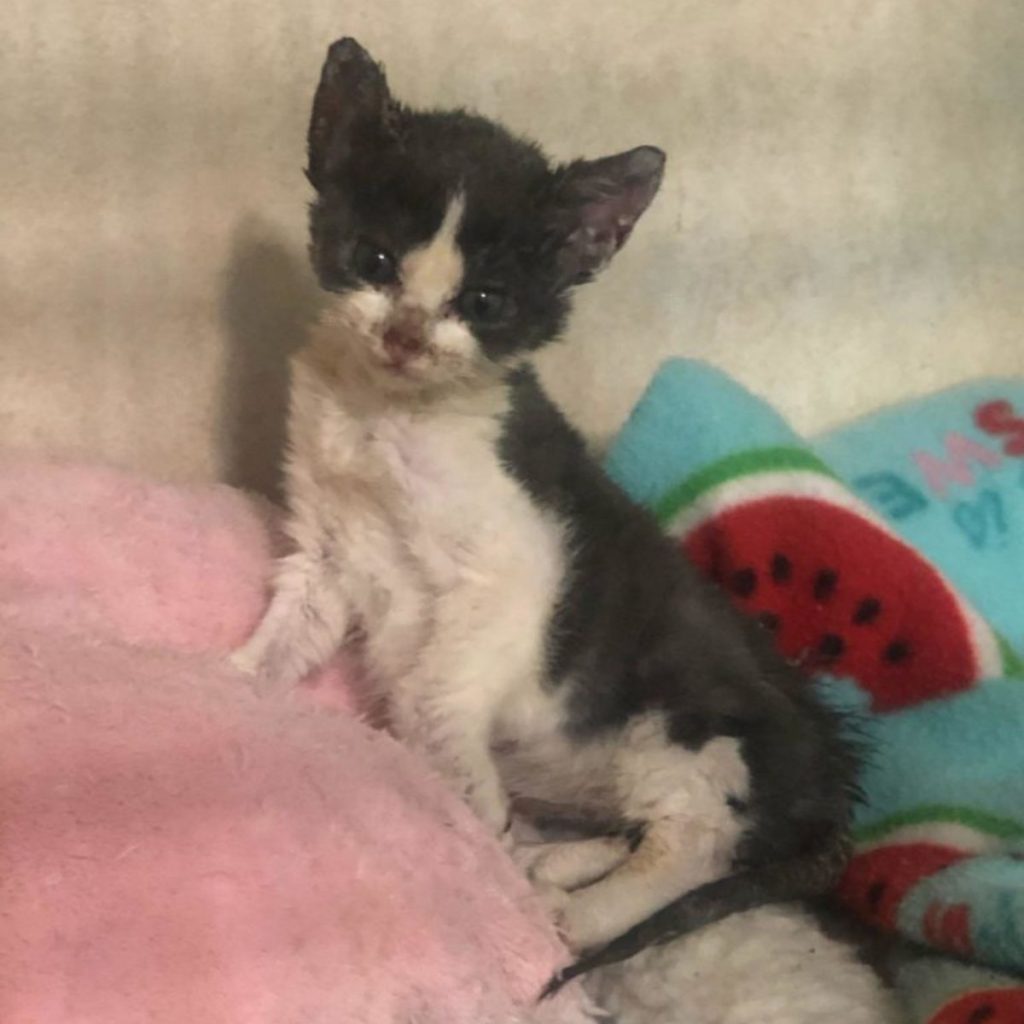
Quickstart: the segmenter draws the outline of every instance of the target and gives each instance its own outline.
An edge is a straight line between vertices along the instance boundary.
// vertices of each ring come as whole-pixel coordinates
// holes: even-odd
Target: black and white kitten
[[[835,880],[845,861],[856,762],[834,715],[818,704],[803,678],[774,652],[770,640],[697,575],[651,518],[609,482],[526,365],[529,354],[558,337],[573,288],[594,276],[624,243],[660,185],[665,156],[653,147],[553,168],[538,148],[466,112],[413,112],[391,98],[382,69],[351,39],[331,46],[315,98],[308,139],[313,264],[330,301],[305,350],[294,360],[286,482],[294,551],[281,562],[267,616],[233,661],[273,686],[287,686],[327,659],[357,629],[370,674],[387,700],[394,732],[425,754],[497,834],[510,825],[510,793],[574,808],[630,829],[634,842],[613,835],[553,846],[532,869],[539,880],[574,879],[559,919],[570,945],[586,954],[555,983],[748,908],[822,892]]]

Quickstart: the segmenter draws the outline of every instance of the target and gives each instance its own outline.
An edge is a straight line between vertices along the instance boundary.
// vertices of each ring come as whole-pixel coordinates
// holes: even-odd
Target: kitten
[[[293,552],[280,563],[269,610],[234,662],[269,685],[289,685],[329,657],[357,629],[369,673],[386,698],[395,734],[425,754],[496,834],[508,830],[511,792],[614,819],[637,838],[629,855],[566,898],[559,922],[571,947],[587,952],[551,988],[597,964],[608,964],[743,909],[824,891],[845,862],[856,759],[836,716],[819,704],[803,678],[776,654],[767,636],[698,576],[650,517],[612,485],[539,385],[527,357],[560,335],[574,288],[595,276],[625,242],[660,186],[665,156],[652,146],[553,168],[537,147],[467,112],[413,112],[391,98],[382,69],[352,39],[331,46],[316,93],[308,138],[312,262],[330,303],[293,367],[286,482]],[[577,853],[571,845],[547,852],[549,875]],[[622,851],[623,838],[604,838],[608,854]]]

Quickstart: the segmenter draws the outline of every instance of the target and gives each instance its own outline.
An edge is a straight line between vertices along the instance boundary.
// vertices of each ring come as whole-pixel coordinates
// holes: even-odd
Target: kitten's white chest
[[[425,416],[392,415],[367,424],[367,447],[392,483],[400,508],[396,510],[409,548],[434,586],[444,590],[462,581],[484,581],[489,575],[507,572],[509,562],[537,559],[535,586],[550,592],[562,570],[562,532],[559,525],[537,508],[500,462],[497,446],[501,426],[495,418],[457,414]]]
[[[426,411],[382,404],[364,411],[323,387],[300,367],[298,400],[293,405],[290,499],[303,525],[293,531],[300,547],[328,552],[330,564],[338,566],[347,601],[365,633],[367,658],[380,682],[409,707],[417,701],[413,690],[438,695],[460,707],[459,714],[491,722],[511,691],[532,691],[545,676],[548,628],[565,579],[567,539],[562,521],[535,502],[503,463],[500,454],[503,395],[469,409],[452,404]]]

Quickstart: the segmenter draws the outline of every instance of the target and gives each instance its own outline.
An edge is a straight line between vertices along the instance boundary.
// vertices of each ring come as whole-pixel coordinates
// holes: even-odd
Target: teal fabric
[[[934,820],[959,820],[1000,839],[1020,843],[1024,838],[1024,682],[1016,679],[1000,679],[948,699],[929,701],[905,710],[865,718],[863,726],[875,747],[885,753],[869,762],[862,776],[870,798],[859,814],[858,826],[866,829],[923,807],[936,809]],[[945,816],[939,814],[940,807],[949,809]]]
[[[804,444],[783,418],[768,405],[754,399],[743,387],[715,368],[700,361],[672,360],[664,363],[608,451],[606,468],[636,501],[655,507],[676,485],[701,469],[749,449]]]

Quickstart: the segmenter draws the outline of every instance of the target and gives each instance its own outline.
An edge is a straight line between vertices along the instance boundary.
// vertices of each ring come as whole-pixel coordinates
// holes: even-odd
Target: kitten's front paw
[[[498,833],[498,839],[499,843],[512,860],[515,861],[517,852],[521,844],[515,835],[512,823],[510,822]]]
[[[497,788],[476,784],[471,784],[465,787],[464,798],[476,816],[480,819],[493,835],[497,836],[506,849],[511,849],[514,844],[512,829],[512,818],[509,802]]]
[[[606,944],[626,929],[610,919],[606,913],[605,900],[589,898],[586,889],[573,893],[566,893],[565,902],[558,907],[554,915],[556,926],[570,950],[578,954],[588,949]]]
[[[629,843],[625,837],[614,835],[556,842],[525,844],[516,853],[516,862],[532,881],[539,884],[551,884],[568,891],[576,890],[590,885],[617,869],[629,856]]]
[[[228,655],[227,662],[230,667],[245,677],[245,681],[253,691],[262,696],[288,685],[290,681],[285,677],[286,673],[282,668],[276,665],[261,652],[255,650],[249,645],[244,645]]]
[[[251,677],[259,675],[259,662],[248,649],[244,646],[233,651],[227,658],[227,663],[236,671],[244,675]]]
[[[570,902],[570,894],[560,887],[543,883],[534,883],[533,887],[543,906],[559,932],[564,938],[563,927],[563,918]]]

